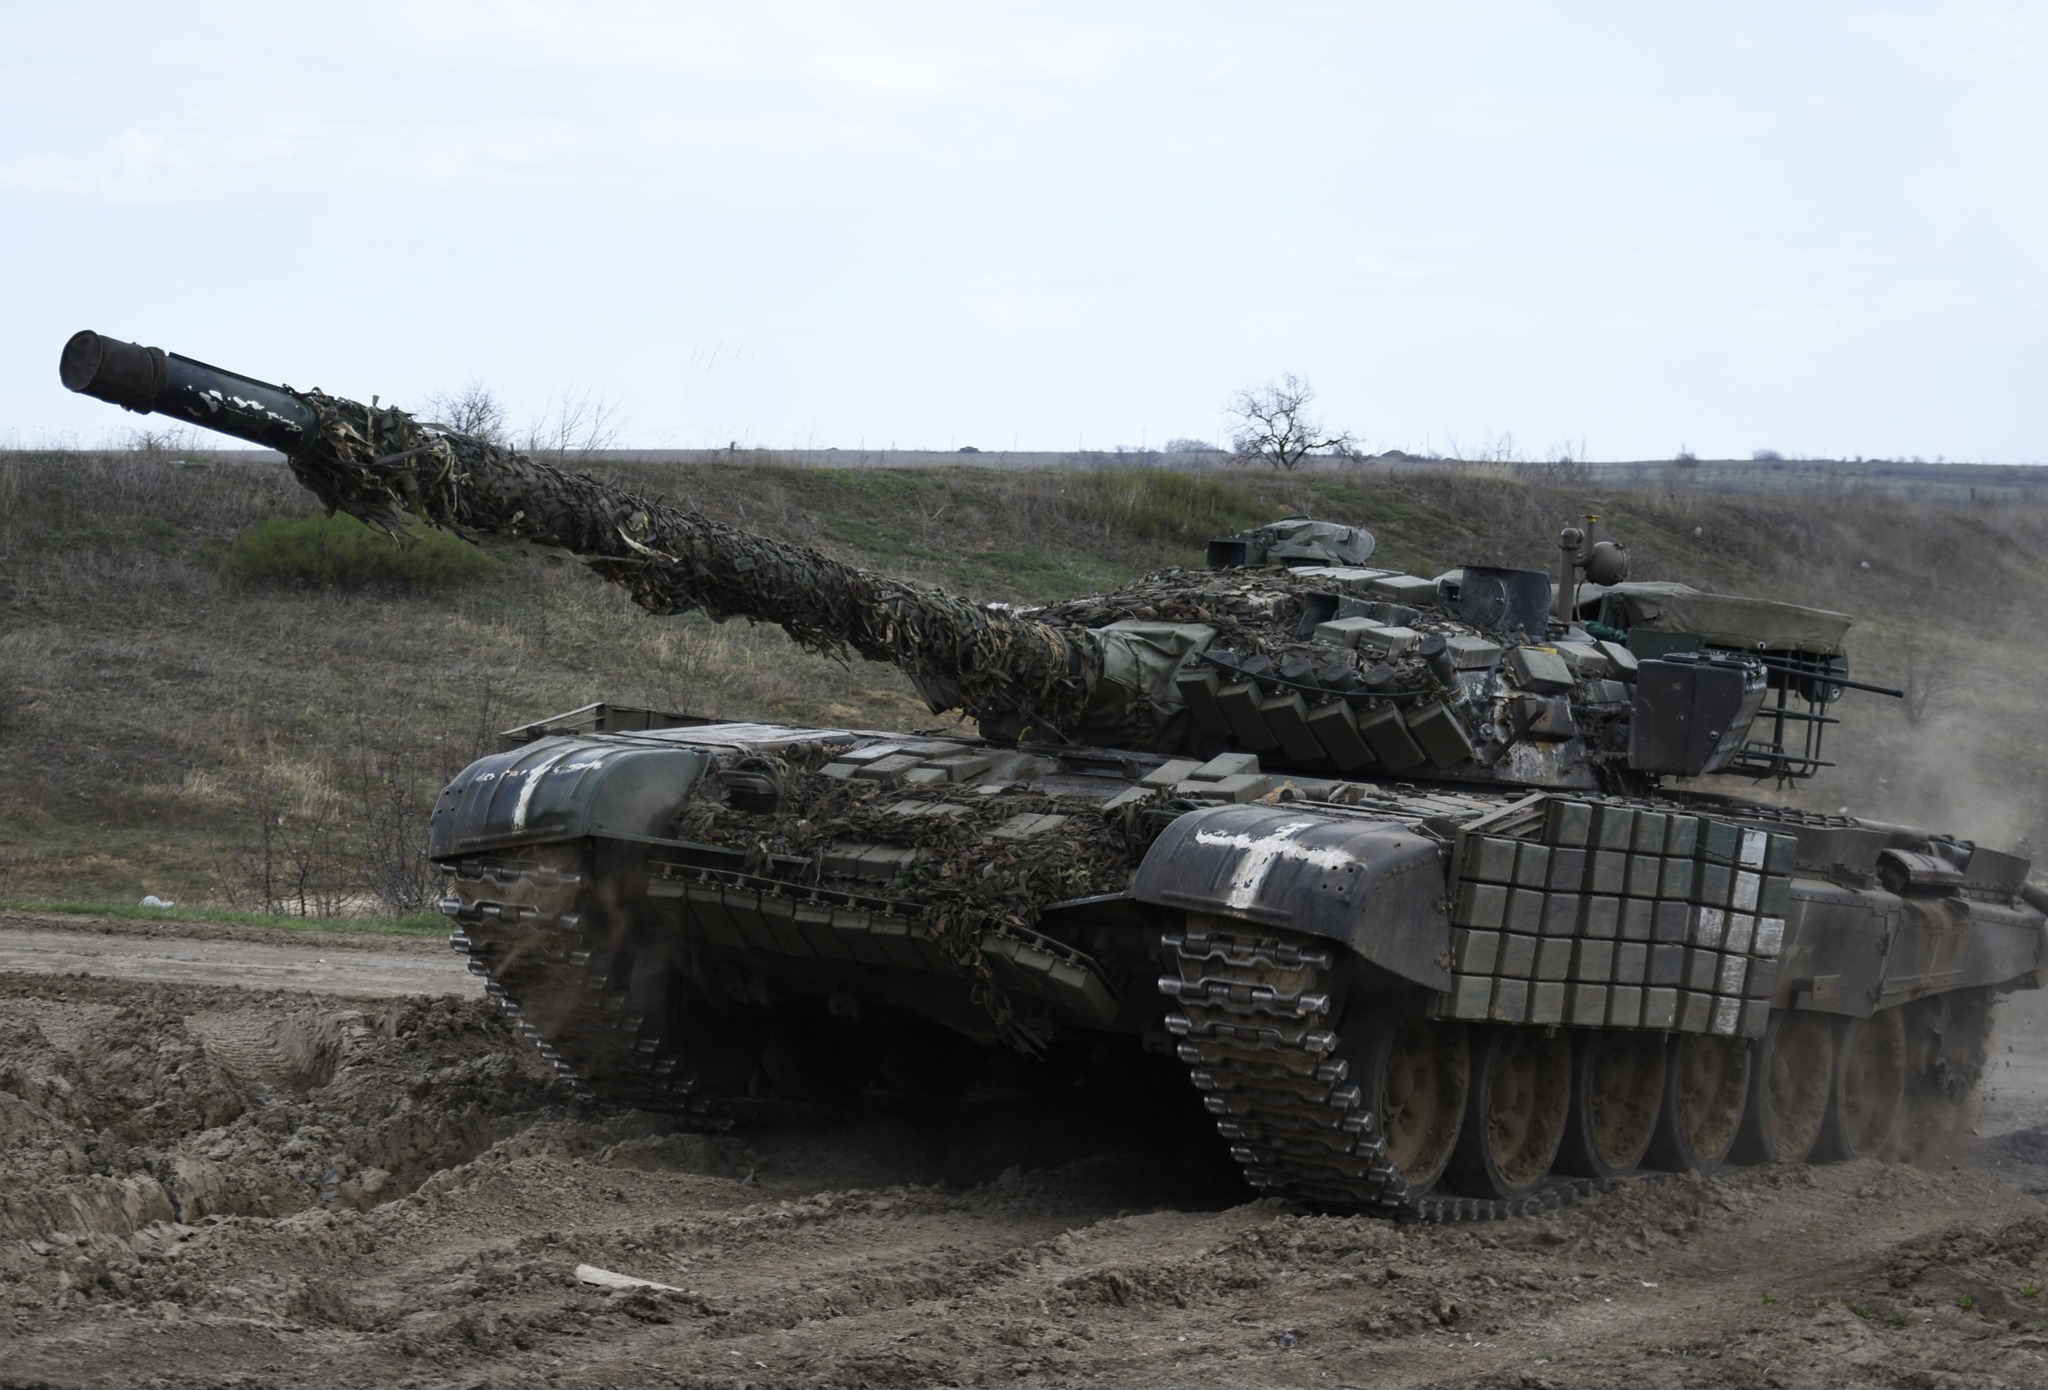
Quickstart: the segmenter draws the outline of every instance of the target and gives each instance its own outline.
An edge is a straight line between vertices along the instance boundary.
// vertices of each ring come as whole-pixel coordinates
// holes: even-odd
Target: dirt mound
[[[16,977],[0,997],[0,1238],[123,1237],[151,1223],[228,1215],[280,1216],[337,1202],[360,1207],[409,1191],[428,1176],[475,1154],[508,1131],[510,1117],[564,1102],[539,1060],[512,1046],[500,1014],[481,1003],[415,999],[373,1008],[200,988],[136,988],[76,979],[41,993]]]

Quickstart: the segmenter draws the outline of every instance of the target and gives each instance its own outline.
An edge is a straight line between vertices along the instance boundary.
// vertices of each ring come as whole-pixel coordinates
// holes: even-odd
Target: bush
[[[1189,473],[1159,469],[1121,471],[1100,471],[1087,475],[1085,497],[1099,517],[1115,529],[1150,539],[1186,544],[1202,544],[1212,537],[1262,525],[1282,515],[1280,508],[1235,485]]]
[[[410,527],[396,539],[345,516],[318,515],[297,520],[267,519],[231,545],[225,560],[228,570],[245,578],[274,584],[351,589],[426,589],[474,580],[495,571],[497,562],[474,546],[455,537],[422,527]]]

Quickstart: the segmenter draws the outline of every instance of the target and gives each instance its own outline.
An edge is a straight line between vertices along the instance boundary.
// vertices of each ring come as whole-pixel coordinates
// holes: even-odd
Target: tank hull
[[[693,721],[683,727],[546,735],[478,762],[445,790],[431,831],[458,947],[558,1069],[593,1099],[724,1120],[771,1100],[844,1101],[878,1076],[970,1078],[986,1048],[1037,1051],[1114,1037],[1181,1060],[1253,1185],[1325,1206],[1440,1220],[1522,1214],[1593,1188],[1561,1144],[1518,1155],[1459,1150],[1492,1121],[1474,1089],[1494,1068],[1554,1078],[1576,1047],[1581,1070],[1628,1047],[1672,1058],[1674,1096],[1713,1064],[1729,1100],[1665,1106],[1666,1166],[1712,1168],[1774,1103],[1750,1063],[1769,1052],[1788,1014],[1825,1020],[1827,1034],[1901,1035],[1902,1088],[1948,1101],[1968,1083],[1990,995],[2039,983],[2047,918],[2026,899],[2025,862],[1902,829],[1724,799],[1596,797],[1269,775],[1240,753],[1201,766],[1157,756],[846,730]],[[1443,1084],[1399,1133],[1390,1089],[1411,1064]],[[1557,1121],[1614,1132],[1619,1120],[1559,1110]],[[1805,1132],[1797,1115],[1763,1132]]]

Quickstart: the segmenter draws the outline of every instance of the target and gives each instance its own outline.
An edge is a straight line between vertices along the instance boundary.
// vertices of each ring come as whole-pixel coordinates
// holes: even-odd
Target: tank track
[[[1189,932],[1165,934],[1162,939],[1178,972],[1161,976],[1158,989],[1180,1006],[1165,1019],[1181,1057],[1250,1185],[1264,1193],[1292,1197],[1318,1207],[1375,1210],[1404,1219],[1431,1222],[1494,1220],[1547,1213],[1602,1188],[1592,1179],[1555,1179],[1533,1196],[1515,1200],[1479,1199],[1414,1191],[1389,1156],[1378,1118],[1378,1098],[1348,1076],[1348,1063],[1337,1057],[1331,952],[1268,936],[1226,936]]]
[[[696,1115],[723,1127],[732,1118],[712,1115],[712,1098],[697,1094],[693,1080],[681,1076],[615,971],[616,945],[604,942],[604,928],[593,911],[581,845],[538,846],[521,856],[470,855],[445,866],[449,890],[438,902],[441,911],[459,925],[449,944],[467,957],[470,971],[486,978],[486,990],[580,1098],[646,1110]]]

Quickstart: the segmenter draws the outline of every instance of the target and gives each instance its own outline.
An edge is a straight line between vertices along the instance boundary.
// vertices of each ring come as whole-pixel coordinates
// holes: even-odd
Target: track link
[[[519,1029],[581,1098],[642,1109],[709,1116],[710,1104],[664,1049],[619,975],[619,948],[612,925],[599,920],[582,845],[539,846],[518,856],[470,855],[448,865],[448,892],[438,901],[441,911],[459,925],[449,944],[468,957],[470,972],[486,977],[486,992],[516,1021]]]
[[[1272,936],[1186,932],[1163,936],[1176,972],[1160,976],[1159,990],[1179,1006],[1166,1017],[1167,1029],[1179,1039],[1178,1053],[1249,1183],[1262,1192],[1292,1197],[1318,1207],[1372,1211],[1407,1219],[1433,1222],[1500,1219],[1549,1212],[1602,1186],[1589,1179],[1557,1179],[1531,1197],[1508,1201],[1417,1192],[1403,1179],[1380,1130],[1378,1078],[1352,1078],[1347,1062],[1338,1057],[1340,1006],[1333,996],[1332,953]]]

